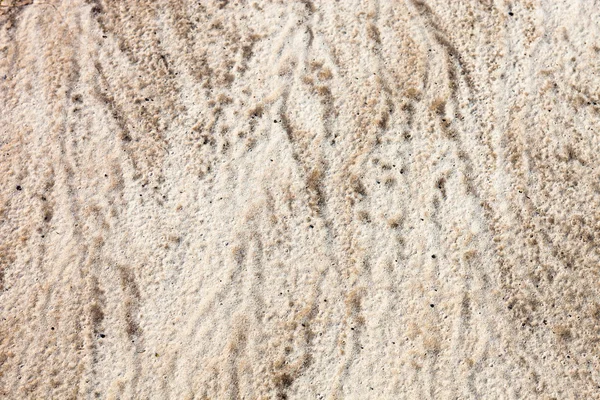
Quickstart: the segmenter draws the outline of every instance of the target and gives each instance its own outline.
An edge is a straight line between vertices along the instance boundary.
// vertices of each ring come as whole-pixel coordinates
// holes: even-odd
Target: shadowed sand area
[[[0,398],[13,399],[586,399],[600,398],[600,1],[483,0],[297,1],[71,0],[3,1],[0,13]]]

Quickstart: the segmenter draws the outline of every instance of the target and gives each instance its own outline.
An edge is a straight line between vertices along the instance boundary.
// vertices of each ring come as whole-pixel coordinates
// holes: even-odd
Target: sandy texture
[[[0,397],[10,399],[445,399],[600,398],[600,133],[600,3],[596,1],[441,1],[159,1],[3,1],[0,16]]]

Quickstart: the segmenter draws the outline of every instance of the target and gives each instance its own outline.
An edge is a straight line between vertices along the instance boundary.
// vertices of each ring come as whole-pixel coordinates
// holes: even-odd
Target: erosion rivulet
[[[596,1],[414,1],[207,1],[3,0],[0,11],[0,397],[9,399],[76,398],[137,399],[313,399],[599,398],[600,286],[600,155],[600,4]]]

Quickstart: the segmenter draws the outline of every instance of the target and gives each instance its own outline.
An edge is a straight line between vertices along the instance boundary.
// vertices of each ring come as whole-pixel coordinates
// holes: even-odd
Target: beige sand
[[[600,1],[535,1],[262,1],[3,1],[0,13],[0,397],[10,399],[497,399],[600,398],[600,170]]]

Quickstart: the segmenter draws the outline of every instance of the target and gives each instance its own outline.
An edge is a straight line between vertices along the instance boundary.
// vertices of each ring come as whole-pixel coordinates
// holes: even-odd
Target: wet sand
[[[600,397],[600,155],[600,3],[596,1],[212,1],[3,1],[0,13],[0,397],[10,399],[567,399]]]

